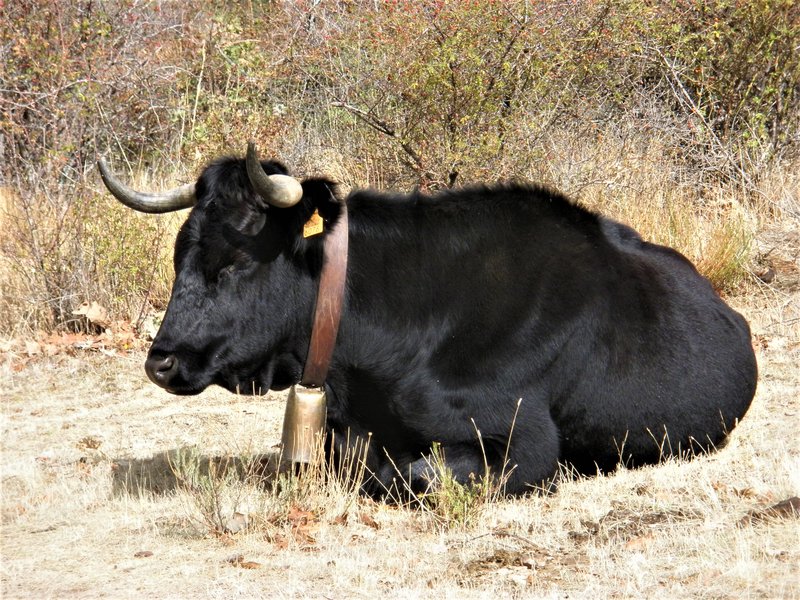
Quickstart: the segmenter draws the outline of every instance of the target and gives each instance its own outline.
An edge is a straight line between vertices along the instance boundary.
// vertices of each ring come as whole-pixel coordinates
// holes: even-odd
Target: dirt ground
[[[760,384],[753,406],[724,448],[710,456],[563,484],[556,494],[505,501],[483,507],[475,524],[447,527],[425,512],[359,500],[328,498],[311,507],[290,507],[289,517],[277,525],[250,527],[237,533],[212,535],[191,492],[178,487],[167,457],[190,448],[202,458],[243,453],[273,455],[280,435],[284,399],[277,396],[250,398],[212,389],[197,397],[175,398],[148,382],[142,369],[145,352],[77,342],[59,348],[6,340],[0,360],[0,395],[2,402],[2,560],[0,592],[3,598],[480,598],[493,597],[582,598],[800,598],[800,519],[781,501],[800,495],[800,300],[797,286],[799,237],[786,234],[772,240],[767,232],[760,241],[762,262],[778,272],[770,283],[752,284],[747,295],[728,299],[751,320],[760,366]],[[236,508],[254,519],[263,508],[259,499],[243,498]],[[782,249],[768,254],[771,243]]]

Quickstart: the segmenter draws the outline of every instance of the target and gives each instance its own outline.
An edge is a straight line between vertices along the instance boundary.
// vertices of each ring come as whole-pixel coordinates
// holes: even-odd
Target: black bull
[[[207,167],[194,185],[156,197],[127,190],[100,164],[109,189],[127,205],[154,213],[194,205],[176,240],[174,260],[176,277],[164,320],[150,350],[145,369],[154,382],[175,394],[197,394],[213,383],[244,394],[284,389],[299,381],[308,350],[325,234],[303,239],[302,227],[317,208],[330,231],[346,201],[350,216],[347,282],[341,325],[327,381],[327,430],[338,443],[371,437],[366,464],[371,477],[364,489],[378,494],[402,476],[414,490],[424,489],[432,476],[429,464],[432,443],[439,443],[447,465],[462,483],[490,469],[508,476],[506,492],[518,494],[552,479],[562,463],[586,474],[613,469],[620,462],[630,466],[649,464],[679,453],[709,451],[719,445],[748,409],[756,389],[757,370],[747,322],[722,301],[687,259],[674,250],[643,241],[634,230],[582,208],[546,188],[514,184],[405,195],[358,191],[337,199],[334,185],[322,179],[288,180],[296,189],[288,202],[271,202],[274,191],[259,189],[241,159],[221,159]],[[280,164],[253,159],[262,175],[286,172]]]

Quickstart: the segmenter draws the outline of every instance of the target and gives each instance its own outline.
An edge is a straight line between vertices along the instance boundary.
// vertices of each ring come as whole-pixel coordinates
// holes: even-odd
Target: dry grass
[[[732,291],[744,279],[751,265],[753,240],[760,225],[759,218],[775,214],[779,209],[755,198],[780,198],[780,193],[794,198],[800,188],[800,177],[791,177],[792,167],[788,166],[764,177],[758,188],[750,190],[715,180],[704,182],[701,175],[693,170],[685,174],[669,156],[668,148],[656,138],[623,128],[592,140],[566,132],[547,142],[548,160],[531,166],[524,176],[530,179],[549,183],[590,208],[633,227],[647,240],[675,248],[692,260],[717,289]]]
[[[135,213],[112,200],[97,176],[83,187],[55,199],[0,187],[0,335],[20,335],[43,329],[76,327],[72,311],[85,301],[96,301],[108,309],[113,318],[137,322],[143,313],[165,308],[173,276],[171,262],[172,241],[186,214],[154,216]],[[638,132],[587,139],[564,132],[546,144],[546,161],[523,160],[512,166],[499,165],[488,181],[517,177],[554,186],[586,206],[634,227],[647,240],[672,246],[688,256],[719,290],[734,290],[752,268],[754,232],[783,213],[783,205],[792,204],[800,191],[800,171],[789,164],[765,175],[755,190],[746,190],[714,181],[704,186],[696,174],[682,182],[679,169],[656,141],[644,139]],[[325,175],[343,183],[343,188],[381,186],[387,174],[369,160],[335,151],[321,137],[298,132],[277,155],[299,176]],[[142,165],[117,160],[113,166],[130,186],[144,190],[166,189],[191,180],[198,173],[187,173],[172,164],[159,171],[150,171]]]
[[[185,219],[185,212],[155,218],[129,210],[113,199],[100,185],[95,188],[83,189],[67,198],[49,198],[33,192],[22,192],[0,187],[0,333],[11,336],[29,334],[33,331],[72,328],[78,326],[72,312],[85,301],[95,301],[107,308],[114,317],[136,322],[144,311],[153,306],[163,309],[169,297],[173,277],[172,248],[176,233]],[[175,185],[175,174],[157,185],[139,173],[131,178],[131,185],[145,189],[167,188]]]
[[[169,459],[179,450],[195,449],[200,460],[233,454],[274,460],[283,408],[281,397],[241,398],[213,388],[195,398],[175,398],[149,384],[141,372],[142,353],[114,357],[86,352],[26,360],[19,347],[7,343],[2,366],[2,596],[9,598],[76,597],[248,597],[292,598],[309,597],[483,598],[487,597],[800,598],[800,529],[796,517],[741,523],[748,513],[800,493],[800,456],[796,443],[800,413],[800,308],[797,288],[764,287],[758,292],[730,300],[750,318],[758,345],[761,379],[756,401],[726,447],[712,456],[562,484],[557,494],[483,504],[472,524],[443,527],[441,519],[429,512],[376,504],[331,486],[307,487],[302,494],[245,481],[235,502],[223,510],[247,514],[251,527],[238,533],[214,532],[203,519],[194,492],[178,485]]]

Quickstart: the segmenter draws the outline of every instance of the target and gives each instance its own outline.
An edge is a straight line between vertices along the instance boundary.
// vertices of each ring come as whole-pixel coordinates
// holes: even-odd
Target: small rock
[[[800,497],[795,496],[784,500],[775,504],[768,508],[764,509],[752,510],[739,521],[740,526],[766,521],[771,519],[784,518],[796,518],[800,516]]]
[[[247,515],[242,513],[236,512],[231,519],[229,519],[225,525],[224,533],[234,534],[246,529],[250,523]]]

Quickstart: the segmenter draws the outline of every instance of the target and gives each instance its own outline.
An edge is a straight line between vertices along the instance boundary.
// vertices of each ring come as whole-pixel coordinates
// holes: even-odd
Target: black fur
[[[350,215],[350,256],[344,312],[328,382],[328,430],[340,444],[371,433],[368,492],[381,493],[399,473],[417,490],[428,485],[430,445],[438,441],[452,473],[461,481],[484,474],[484,459],[495,474],[510,470],[506,491],[520,493],[552,480],[561,461],[586,474],[612,469],[621,461],[631,466],[653,463],[683,451],[707,451],[720,444],[749,407],[756,387],[756,366],[747,322],[720,299],[706,280],[676,251],[643,241],[634,230],[583,209],[550,190],[525,184],[448,191],[433,196],[355,192],[346,199]],[[331,226],[341,211],[334,184],[323,180],[306,180],[301,204],[289,209],[268,208],[251,190],[242,161],[225,158],[206,168],[197,185],[199,201],[177,238],[175,257],[176,279],[166,317],[150,351],[148,372],[169,356],[178,362],[173,376],[159,383],[174,393],[193,394],[214,383],[246,394],[285,388],[299,381],[307,352],[324,236],[302,239],[302,225],[316,207]],[[286,172],[278,163],[262,163],[269,172]]]

